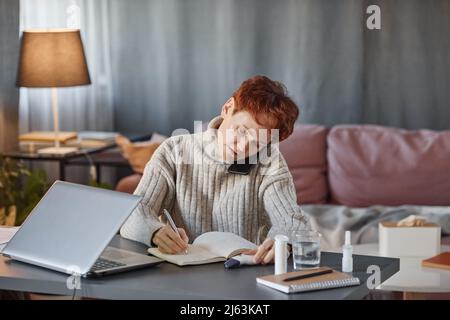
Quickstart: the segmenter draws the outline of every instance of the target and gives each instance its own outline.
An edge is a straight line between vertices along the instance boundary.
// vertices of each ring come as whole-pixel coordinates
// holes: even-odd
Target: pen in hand
[[[168,222],[171,227],[176,233],[179,237],[181,240],[182,238],[178,230],[178,229],[175,224],[169,213],[166,209],[163,209],[164,214]],[[188,252],[187,248],[185,251],[186,255]]]

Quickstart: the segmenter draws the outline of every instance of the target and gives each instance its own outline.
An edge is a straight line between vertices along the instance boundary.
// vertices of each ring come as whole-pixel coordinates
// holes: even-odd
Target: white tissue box
[[[405,226],[397,226],[397,223],[393,222],[381,222],[379,225],[379,252],[381,256],[398,257],[430,257],[436,255],[440,252],[441,230],[439,225],[432,223],[426,223],[422,226],[407,227]]]

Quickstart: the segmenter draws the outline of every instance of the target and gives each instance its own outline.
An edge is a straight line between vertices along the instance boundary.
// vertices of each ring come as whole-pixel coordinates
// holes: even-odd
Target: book
[[[31,132],[19,135],[19,141],[23,142],[27,141],[28,142],[54,142],[55,140],[55,132],[53,131],[33,131]],[[58,136],[58,140],[62,143],[64,143],[72,139],[78,138],[77,137],[77,133],[75,132],[59,132]]]
[[[104,147],[112,144],[114,141],[88,140],[84,140],[72,139],[62,143],[61,142],[61,147],[73,147],[87,149]],[[43,148],[54,147],[54,142],[29,141],[19,141],[19,150],[23,152],[30,153],[35,153],[39,150]]]
[[[80,131],[82,132],[78,132],[78,141],[85,140],[101,141],[108,142],[114,142],[115,138],[120,134],[116,132],[91,131]]]
[[[435,268],[445,269],[450,270],[450,252],[444,252],[440,254],[424,260],[422,262],[422,266],[426,267]]]
[[[310,273],[314,273],[320,271],[330,270],[330,267],[322,267],[318,269],[290,272],[278,275],[268,275],[256,278],[257,283],[261,284],[286,293],[291,293],[311,291],[327,289],[344,287],[360,285],[360,281],[359,278],[334,270],[330,273],[302,279],[290,281],[284,281],[285,279],[297,276],[306,275]]]
[[[181,266],[188,265],[197,265],[225,261],[234,256],[238,255],[247,250],[256,249],[257,247],[255,244],[235,234],[226,232],[218,232],[214,231],[205,233],[196,238],[191,245],[188,246],[188,253],[176,254],[165,254],[160,252],[158,248],[149,248],[148,252],[153,255],[168,262]]]

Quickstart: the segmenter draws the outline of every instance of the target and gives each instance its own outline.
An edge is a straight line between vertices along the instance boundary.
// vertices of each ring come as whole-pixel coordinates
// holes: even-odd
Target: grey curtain
[[[112,89],[110,68],[108,16],[108,0],[20,0],[21,9],[20,30],[50,28],[75,28],[80,29],[92,84],[88,86],[58,88],[58,93],[60,120],[60,128],[64,131],[77,131],[86,130],[109,131],[113,129],[113,122]],[[20,95],[20,132],[27,132],[33,130],[53,130],[53,119],[51,109],[51,99],[50,88],[22,88]]]
[[[302,111],[299,121],[306,123],[321,123],[329,126],[342,123],[372,123],[410,128],[448,129],[450,116],[450,40],[448,34],[450,27],[450,0],[395,0],[188,0],[102,0],[100,6],[91,5],[92,0],[71,2],[90,5],[82,18],[86,34],[103,34],[107,29],[110,42],[97,41],[106,62],[112,66],[106,87],[103,76],[96,80],[101,85],[95,92],[111,94],[113,102],[94,103],[87,101],[80,110],[91,110],[79,118],[73,116],[72,107],[67,109],[61,123],[69,130],[74,120],[94,124],[88,128],[104,130],[109,128],[129,133],[157,131],[168,134],[177,127],[192,130],[194,120],[206,121],[218,114],[222,104],[244,79],[256,74],[264,74],[285,84]],[[16,138],[16,120],[17,90],[14,85],[18,45],[17,30],[18,0],[0,0],[1,33],[0,145]],[[369,30],[365,27],[366,9],[371,3],[381,6],[381,30]],[[34,13],[41,23],[51,23],[45,16],[57,10],[55,2],[41,1],[36,3],[28,1],[35,6]],[[63,9],[60,16],[65,22],[66,17]],[[33,127],[24,122],[23,127]],[[103,125],[95,125],[99,120]]]
[[[300,122],[330,125],[345,123],[370,123],[410,128],[448,129],[450,117],[450,45],[448,33],[450,29],[450,0],[388,0],[384,1],[342,0],[110,0],[110,13],[111,59],[114,97],[115,129],[128,132],[160,131],[167,134],[177,128],[193,129],[193,120],[208,120],[219,113],[221,106],[242,81],[255,74],[264,74],[285,84],[291,95],[301,108]],[[367,30],[366,25],[366,7],[375,3],[381,7],[381,30]]]
[[[19,3],[14,0],[0,0],[0,152],[14,148],[17,142],[18,126],[18,113],[19,91],[15,86],[15,81],[19,47]]]

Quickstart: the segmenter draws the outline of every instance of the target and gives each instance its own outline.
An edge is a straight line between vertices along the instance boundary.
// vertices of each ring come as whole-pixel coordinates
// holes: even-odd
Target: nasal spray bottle
[[[275,241],[275,275],[282,274],[287,272],[287,257],[288,253],[287,248],[287,244],[289,240],[287,236],[283,235],[277,235],[274,237]]]
[[[353,272],[353,257],[352,259],[353,248],[351,244],[351,232],[346,230],[345,235],[345,243],[343,247],[342,267],[342,271],[345,272]]]

